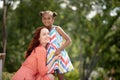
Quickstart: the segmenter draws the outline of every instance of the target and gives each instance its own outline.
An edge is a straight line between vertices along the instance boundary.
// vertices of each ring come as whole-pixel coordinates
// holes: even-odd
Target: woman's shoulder
[[[46,52],[45,46],[44,48],[42,45],[40,45],[34,49],[36,50],[34,51],[41,52]]]

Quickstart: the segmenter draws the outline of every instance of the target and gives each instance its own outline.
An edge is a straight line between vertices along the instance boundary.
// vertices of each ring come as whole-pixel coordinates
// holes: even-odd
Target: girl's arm
[[[71,43],[72,43],[71,39],[64,31],[61,27],[57,26],[56,28],[57,32],[65,39],[64,45],[63,43],[62,46],[57,50],[59,51],[63,50],[65,48]],[[59,54],[59,52],[57,53],[56,51],[56,54]]]

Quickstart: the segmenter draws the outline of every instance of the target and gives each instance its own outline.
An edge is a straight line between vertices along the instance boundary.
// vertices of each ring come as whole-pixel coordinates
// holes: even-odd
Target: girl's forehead
[[[44,13],[43,16],[46,15],[47,15],[51,16],[52,15],[48,13]]]

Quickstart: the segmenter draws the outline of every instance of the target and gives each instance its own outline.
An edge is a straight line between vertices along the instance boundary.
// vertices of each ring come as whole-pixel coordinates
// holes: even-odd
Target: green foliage
[[[35,29],[43,25],[41,21],[41,17],[37,15],[39,12],[45,10],[49,10],[56,11],[58,14],[55,21],[55,25],[60,25],[71,38],[72,40],[72,45],[67,48],[66,49],[73,63],[75,69],[74,71],[67,74],[66,73],[66,77],[70,80],[77,80],[80,78],[79,77],[83,80],[82,78],[86,77],[88,78],[93,70],[94,70],[98,67],[103,67],[105,71],[106,74],[110,69],[111,67],[115,66],[117,71],[119,71],[119,67],[118,65],[120,61],[119,57],[120,49],[120,30],[119,26],[120,22],[120,10],[119,5],[120,7],[120,1],[118,0],[72,0],[68,1],[60,0],[45,0],[47,1],[41,0],[20,0],[20,4],[18,6],[15,10],[12,10],[11,5],[9,9],[8,7],[7,24],[7,32],[8,36],[7,47],[7,53],[5,65],[5,71],[11,72],[15,72],[20,66],[21,64],[24,60],[24,54],[31,39]],[[90,18],[86,17],[91,13],[91,11],[96,13],[94,17]],[[0,40],[0,52],[2,49],[2,45],[1,47],[2,39],[1,37]],[[89,70],[85,76],[84,73],[85,70]],[[0,20],[0,25],[2,25],[1,21]],[[0,31],[2,31],[2,28],[0,28]],[[114,14],[111,15],[112,11]],[[0,13],[1,16],[3,14],[1,13]],[[2,36],[1,33],[0,36]],[[62,7],[60,6],[63,5]],[[101,79],[103,78],[98,78]]]
[[[73,71],[65,74],[65,76],[66,80],[70,80],[74,79],[75,80],[79,80],[79,75],[75,75],[78,74],[79,74],[79,70],[77,69],[76,69]]]
[[[2,80],[11,80],[12,77],[14,73],[4,72],[3,72],[2,76]]]

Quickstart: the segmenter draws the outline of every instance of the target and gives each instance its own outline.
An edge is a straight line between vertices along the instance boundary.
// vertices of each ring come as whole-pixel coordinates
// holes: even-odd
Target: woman
[[[12,79],[13,80],[54,80],[55,78],[53,74],[49,74],[47,73],[51,67],[54,61],[60,59],[61,57],[61,55],[56,56],[52,59],[51,64],[50,62],[47,66],[46,63],[46,47],[50,40],[49,32],[47,28],[43,27],[39,27],[41,28],[38,28],[35,32],[34,36],[30,44],[26,53],[26,59],[23,63],[21,67],[15,74]]]

